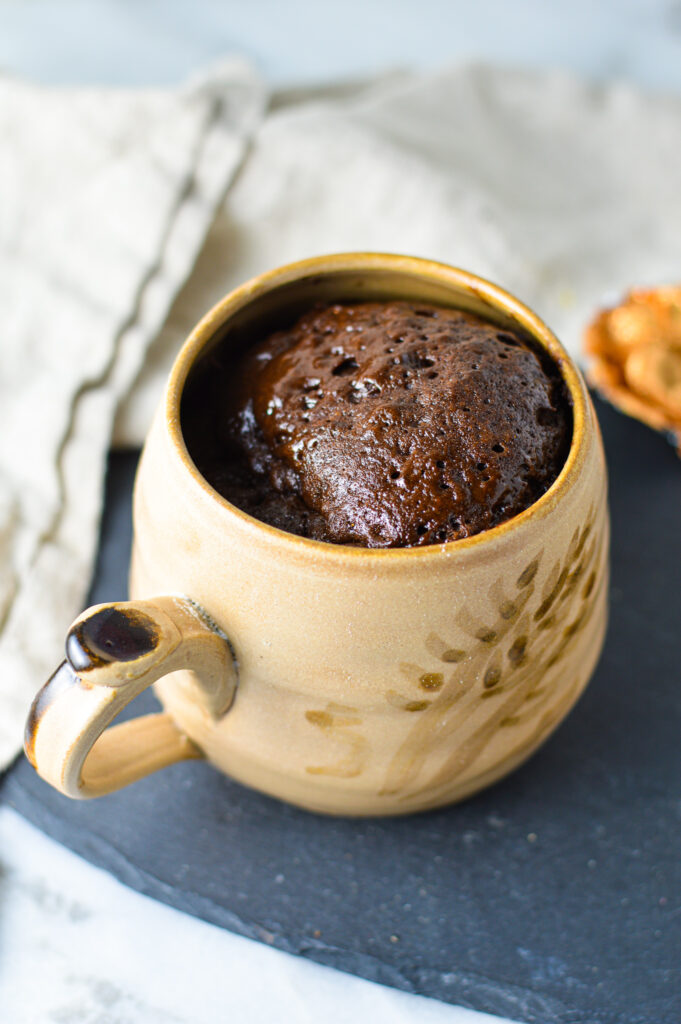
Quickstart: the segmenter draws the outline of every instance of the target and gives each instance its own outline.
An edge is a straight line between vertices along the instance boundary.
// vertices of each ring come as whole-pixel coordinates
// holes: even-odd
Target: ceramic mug
[[[606,622],[608,525],[605,464],[598,424],[582,377],[547,326],[517,299],[470,273],[426,260],[381,254],[344,254],[310,259],[261,275],[228,295],[195,328],[177,358],[141,458],[134,495],[134,542],[130,580],[131,601],[89,608],[72,626],[66,639],[66,659],[37,696],[27,722],[26,753],[42,777],[70,797],[97,797],[181,759],[204,757],[242,783],[309,809],[339,814],[376,815],[407,813],[457,801],[501,778],[528,758],[568,713],[591,676],[602,646]],[[549,353],[560,370],[572,403],[573,434],[567,462],[551,488],[523,513],[481,534],[453,542],[413,548],[372,550],[307,540],[262,523],[221,498],[198,472],[182,440],[182,391],[199,358],[217,343],[238,346],[247,334],[268,332],[318,302],[406,299],[469,310],[506,328],[521,328]],[[152,683],[164,711],[110,726],[120,710]]]

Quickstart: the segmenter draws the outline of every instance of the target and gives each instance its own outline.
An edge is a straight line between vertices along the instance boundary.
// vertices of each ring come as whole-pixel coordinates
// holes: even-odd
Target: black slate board
[[[118,794],[89,803],[72,802],[50,790],[22,760],[8,773],[0,796],[46,832],[138,890],[218,925],[335,967],[403,989],[529,1022],[573,1024],[679,1024],[681,1009],[681,464],[660,437],[599,403],[610,469],[613,530],[612,613],[606,650],[594,681],[572,715],[534,759],[510,778],[464,805],[407,819],[349,820],[317,817],[244,789],[200,762],[177,765]],[[118,455],[111,458],[101,549],[91,601],[124,597],[130,534],[130,494],[136,458]],[[154,705],[147,696],[135,711]]]

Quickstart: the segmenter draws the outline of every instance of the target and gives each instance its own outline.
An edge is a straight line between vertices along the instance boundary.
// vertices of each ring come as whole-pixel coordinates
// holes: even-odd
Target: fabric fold
[[[0,768],[18,752],[28,703],[60,656],[65,628],[83,604],[95,552],[106,457],[116,408],[138,374],[148,347],[161,328],[177,292],[188,277],[223,196],[240,165],[267,98],[262,83],[246,63],[235,59],[218,66],[210,75],[178,91],[54,91],[10,80],[0,81],[0,129],[4,140],[0,173],[3,214],[0,224],[0,301],[6,328],[0,377],[2,428],[0,445],[0,546],[7,555],[0,580]]]

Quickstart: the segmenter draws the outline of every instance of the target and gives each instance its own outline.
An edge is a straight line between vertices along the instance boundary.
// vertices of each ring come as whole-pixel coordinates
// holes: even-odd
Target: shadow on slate
[[[681,692],[679,677],[681,646],[681,464],[659,436],[599,403],[610,469],[613,528],[611,624],[606,649],[595,678],[575,711],[532,761],[498,786],[459,806],[405,819],[353,820],[318,817],[247,790],[197,761],[174,766],[121,792],[93,802],[70,802],[41,782],[23,759],[7,775],[1,797],[50,835],[136,889],[208,921],[291,952],[408,991],[529,1022],[579,1024],[678,1024],[681,1016]],[[125,596],[134,456],[117,454],[110,460],[105,521],[91,601],[118,599]],[[135,705],[135,712],[155,706],[148,695]]]

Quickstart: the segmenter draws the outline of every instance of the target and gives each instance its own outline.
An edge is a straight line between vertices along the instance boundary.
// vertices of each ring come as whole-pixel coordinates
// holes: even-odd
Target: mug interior
[[[368,272],[364,268],[331,270],[323,273],[313,272],[257,292],[252,298],[231,311],[228,318],[209,335],[195,356],[186,383],[190,382],[200,360],[219,344],[227,345],[237,354],[250,344],[292,324],[314,305],[321,304],[398,300],[426,303],[473,313],[502,328],[520,330],[547,352],[544,339],[537,336],[528,325],[522,322],[514,310],[507,310],[493,302],[486,293],[425,276],[426,270],[415,273],[387,267],[377,267]],[[557,353],[549,352],[555,364]],[[428,266],[429,261],[416,261]]]
[[[561,470],[548,490],[523,512],[481,534],[448,542],[459,547],[508,527],[558,493],[578,456],[587,398],[583,381],[562,346],[544,323],[518,300],[493,284],[457,268],[415,258],[376,254],[345,254],[308,260],[267,273],[240,287],[212,309],[192,333],[175,364],[168,392],[167,421],[175,426],[177,444],[189,466],[219,502],[263,527],[307,544],[348,548],[294,535],[264,524],[228,501],[211,487],[194,462],[185,434],[186,411],[194,393],[200,392],[202,375],[209,366],[207,358],[217,346],[231,350],[236,359],[247,347],[290,325],[316,304],[401,300],[437,305],[472,313],[489,322],[525,336],[549,358],[562,379],[572,415],[570,448]],[[388,552],[422,552],[443,546],[435,544],[412,548],[371,549],[372,555]]]

